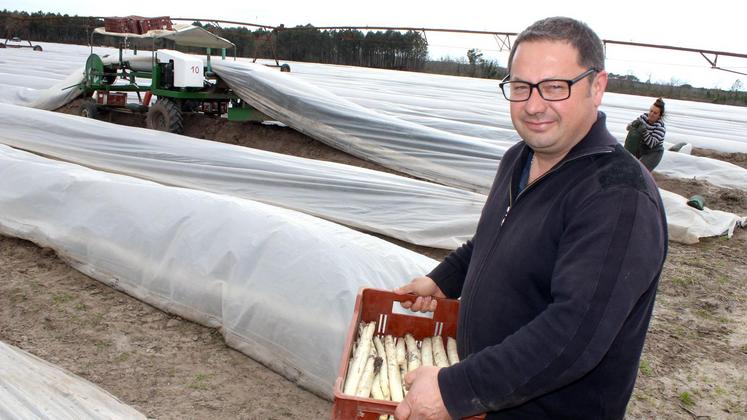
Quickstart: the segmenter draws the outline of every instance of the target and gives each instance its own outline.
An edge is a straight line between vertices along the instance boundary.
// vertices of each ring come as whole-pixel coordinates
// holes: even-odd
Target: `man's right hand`
[[[437,301],[432,297],[445,298],[446,296],[432,279],[426,276],[421,276],[413,279],[408,283],[395,289],[394,292],[398,294],[406,294],[410,293],[418,296],[414,302],[407,301],[402,303],[402,306],[413,311],[428,312],[436,311]]]

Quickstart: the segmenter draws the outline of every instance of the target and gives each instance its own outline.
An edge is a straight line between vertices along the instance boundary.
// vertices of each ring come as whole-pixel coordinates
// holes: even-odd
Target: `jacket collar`
[[[561,162],[569,160],[579,156],[600,153],[605,153],[613,151],[618,143],[608,130],[606,126],[606,116],[603,112],[598,111],[596,120],[589,131],[583,139],[571,149]]]

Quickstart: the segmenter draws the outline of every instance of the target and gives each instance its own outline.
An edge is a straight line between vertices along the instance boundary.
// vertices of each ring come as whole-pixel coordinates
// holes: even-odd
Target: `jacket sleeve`
[[[427,275],[434,280],[444,294],[450,298],[458,298],[461,294],[462,289],[471,257],[473,248],[472,240],[470,240],[451,253]]]
[[[657,203],[644,193],[632,188],[611,188],[599,192],[577,206],[566,220],[551,281],[552,301],[537,317],[498,344],[471,355],[461,362],[440,371],[438,380],[444,402],[451,416],[455,418],[512,407],[571,383],[584,375],[597,365],[610,348],[626,320],[648,290],[655,290],[666,250],[666,229],[662,225],[661,211]]]

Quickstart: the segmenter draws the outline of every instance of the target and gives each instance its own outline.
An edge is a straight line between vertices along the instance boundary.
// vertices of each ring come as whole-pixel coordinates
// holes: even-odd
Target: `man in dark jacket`
[[[461,362],[446,368],[422,367],[405,376],[410,391],[397,409],[396,419],[436,419],[457,418],[488,412],[488,419],[603,419],[622,418],[634,386],[641,351],[652,312],[658,281],[667,251],[666,219],[658,191],[648,171],[618,144],[606,128],[605,115],[598,110],[607,83],[602,42],[584,23],[566,18],[550,18],[534,23],[517,37],[509,57],[509,74],[500,85],[505,97],[510,101],[512,122],[523,141],[509,149],[501,161],[473,239],[454,251],[426,277],[417,277],[396,292],[417,294],[412,310],[434,310],[436,302],[430,296],[461,298],[457,339]]]

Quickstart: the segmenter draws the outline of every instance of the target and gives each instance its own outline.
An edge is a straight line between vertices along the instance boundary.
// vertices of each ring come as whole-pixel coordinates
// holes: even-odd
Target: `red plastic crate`
[[[138,23],[144,17],[131,15],[126,17],[108,17],[104,18],[105,29],[107,32],[124,33],[142,34],[140,27]]]
[[[347,395],[342,392],[354,341],[357,336],[359,322],[377,321],[376,335],[390,334],[396,337],[401,337],[410,332],[418,342],[426,337],[437,335],[455,338],[460,301],[451,299],[438,299],[437,310],[429,317],[397,313],[393,312],[395,302],[414,301],[415,295],[398,295],[390,291],[364,288],[357,296],[352,321],[349,327],[340,365],[339,373],[334,386],[334,399],[332,420],[351,420],[355,419],[378,420],[381,414],[393,414],[398,403],[391,401],[378,400]],[[481,419],[485,416],[479,416],[468,419]]]
[[[139,21],[145,18],[141,17],[143,16],[129,15],[131,16],[127,16],[128,21],[128,32],[136,34],[141,34],[143,33],[140,28]]]
[[[172,30],[173,28],[171,20],[168,16],[163,16],[159,17],[147,18],[142,18],[138,20],[139,30],[141,34],[148,32],[150,30]]]
[[[129,33],[129,22],[128,18],[124,17],[105,17],[104,20],[105,29],[107,32],[120,33]]]

